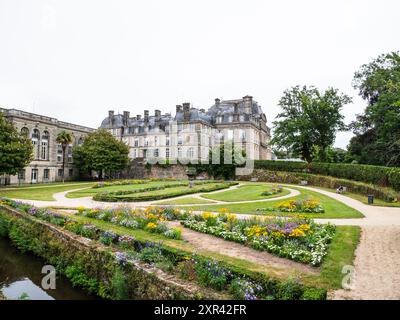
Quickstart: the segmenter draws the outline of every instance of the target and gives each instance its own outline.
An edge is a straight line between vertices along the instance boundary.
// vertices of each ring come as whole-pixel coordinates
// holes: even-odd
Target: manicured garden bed
[[[279,189],[277,185],[265,184],[248,184],[242,185],[235,189],[208,195],[206,194],[200,196],[204,197],[204,198],[213,200],[230,202],[241,201],[259,200],[283,196],[289,194],[289,191],[286,189]]]
[[[102,250],[98,253],[77,253],[72,244],[67,248],[63,242],[67,234],[61,237],[54,234],[60,227],[69,230],[69,224],[74,224],[74,219],[51,211],[39,211],[35,208],[19,203],[3,200],[3,204],[8,204],[19,210],[21,217],[16,218],[14,214],[9,215],[4,211],[0,213],[0,235],[9,236],[18,247],[24,250],[32,251],[46,259],[51,263],[58,266],[60,270],[70,278],[72,282],[106,298],[121,299],[142,295],[154,299],[158,289],[161,298],[181,298],[189,294],[172,287],[172,292],[165,292],[165,280],[158,281],[153,275],[148,278],[136,270],[140,264],[150,264],[182,279],[213,291],[205,291],[197,288],[198,292],[192,292],[192,297],[212,296],[216,298],[220,292],[220,298],[233,296],[238,299],[324,299],[327,291],[310,286],[306,286],[297,280],[289,279],[285,281],[252,272],[244,272],[237,268],[220,261],[207,259],[206,257],[178,250],[172,250],[162,244],[143,242],[131,237],[127,234],[116,232],[111,241],[103,241],[105,230],[96,225],[81,222],[86,228],[70,228],[71,233],[83,234],[96,242],[103,242],[111,250]],[[163,216],[174,215],[174,211],[169,210],[162,213]],[[56,229],[47,227],[46,223],[54,225]],[[46,221],[44,225],[39,220]],[[102,266],[101,271],[96,266]],[[148,291],[150,285],[153,289]],[[133,264],[136,269],[132,270]],[[127,229],[123,226],[121,230]]]
[[[126,191],[104,192],[96,194],[93,199],[97,201],[116,202],[136,202],[153,201],[191,194],[205,192],[210,192],[225,189],[237,184],[239,183],[234,182],[196,182],[190,189],[187,182],[180,186],[163,186],[150,188],[140,189],[134,191]]]
[[[277,209],[275,210],[266,210],[274,207],[278,207],[282,202],[287,202],[301,200],[314,199],[321,205],[324,211],[323,213],[312,213],[302,212],[301,214],[311,218],[362,218],[363,216],[360,212],[334,199],[316,192],[304,189],[298,188],[295,186],[288,185],[289,188],[298,190],[302,193],[300,195],[283,200],[274,200],[262,202],[253,202],[237,204],[195,205],[191,206],[188,209],[195,211],[206,211],[217,212],[222,209],[226,208],[230,213],[247,214],[252,214],[277,215],[294,216],[300,212],[283,212]]]

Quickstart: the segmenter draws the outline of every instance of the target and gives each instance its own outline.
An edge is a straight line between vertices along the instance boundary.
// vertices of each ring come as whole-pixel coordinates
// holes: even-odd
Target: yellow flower
[[[303,230],[301,231],[306,232],[310,230],[310,225],[308,224],[303,224],[299,226],[298,229]]]
[[[236,215],[232,214],[228,214],[227,217],[227,223],[232,223],[236,222],[237,218]]]
[[[229,213],[229,210],[226,208],[220,208],[218,211],[218,212],[223,213]]]
[[[207,219],[211,218],[215,216],[210,212],[205,212],[202,214],[202,218],[205,220],[209,220]]]
[[[151,230],[157,228],[157,224],[152,222],[149,222],[146,226],[146,228]]]
[[[305,235],[304,231],[299,228],[296,228],[296,230],[295,228],[289,236],[292,237],[301,237],[305,236]]]

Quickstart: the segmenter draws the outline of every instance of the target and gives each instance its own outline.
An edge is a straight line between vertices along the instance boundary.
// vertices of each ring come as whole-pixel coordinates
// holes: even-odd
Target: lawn
[[[372,206],[394,207],[400,207],[400,202],[388,202],[380,199],[374,198],[374,204],[373,202]],[[368,204],[368,199],[366,195],[359,194],[347,192],[346,191],[343,195],[359,201],[365,204]],[[317,187],[313,186],[313,188],[316,188],[332,192],[336,192],[336,189],[325,188],[321,187]]]
[[[179,183],[179,181],[150,181],[147,183],[141,184],[119,185],[105,187],[99,188],[89,188],[77,191],[71,192],[67,194],[67,198],[71,198],[92,197],[98,193],[105,192],[111,192],[120,191],[133,190],[142,189],[150,187],[161,186],[165,186]]]
[[[205,199],[201,199],[193,197],[183,197],[185,198],[181,198],[174,200],[163,201],[155,202],[156,205],[177,205],[196,204],[204,204],[211,203],[213,202]]]
[[[56,193],[81,188],[90,187],[94,184],[92,182],[78,183],[67,182],[64,184],[43,184],[31,186],[17,187],[6,188],[0,189],[0,196],[9,198],[18,199],[31,200],[54,201],[53,194]]]
[[[204,194],[200,195],[205,198],[214,200],[230,202],[240,201],[255,200],[259,200],[271,198],[278,197],[286,195],[290,193],[287,189],[283,189],[282,192],[276,194],[264,196],[263,197],[262,193],[267,191],[271,191],[274,186],[273,184],[269,184],[263,183],[265,184],[246,184],[242,185],[235,189],[217,193],[213,194]]]
[[[196,211],[210,211],[215,212],[222,208],[227,208],[231,213],[246,214],[262,214],[257,209],[269,208],[279,204],[283,201],[312,198],[318,200],[326,211],[323,213],[302,213],[303,215],[314,218],[362,218],[363,216],[360,212],[334,199],[316,192],[308,190],[297,188],[301,193],[301,195],[286,199],[261,202],[248,203],[215,205],[192,206],[188,209]],[[263,211],[269,215],[283,215],[283,212]],[[294,215],[294,213],[284,213],[284,215],[289,216]],[[288,186],[293,189],[297,187]]]

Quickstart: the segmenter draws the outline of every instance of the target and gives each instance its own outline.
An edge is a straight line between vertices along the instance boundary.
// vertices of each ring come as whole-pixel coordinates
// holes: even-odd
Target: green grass
[[[200,195],[205,198],[214,200],[230,202],[240,201],[255,200],[259,200],[271,198],[278,197],[286,195],[290,193],[288,190],[284,189],[280,193],[272,195],[267,196],[263,196],[262,193],[266,191],[270,191],[274,185],[270,184],[246,184],[232,190],[228,190],[224,192],[220,192],[213,194],[204,194]]]
[[[352,265],[355,257],[355,250],[359,242],[360,236],[360,227],[354,226],[336,226],[336,233],[329,247],[328,255],[325,258],[321,267],[321,271],[319,277],[311,277],[306,281],[327,288],[341,288],[342,279],[346,274],[341,273],[344,265]]]
[[[205,199],[201,199],[193,197],[185,197],[180,199],[165,201],[155,202],[156,205],[176,205],[195,204],[202,204],[211,203],[213,202]]]
[[[97,194],[97,193],[106,192],[122,191],[129,190],[134,190],[158,186],[164,186],[178,183],[175,181],[150,181],[147,183],[141,184],[123,185],[119,185],[100,188],[90,188],[77,191],[68,193],[66,196],[68,198],[72,198],[91,197]]]
[[[360,212],[334,199],[316,192],[308,190],[297,188],[301,193],[301,195],[281,200],[276,200],[270,201],[249,203],[233,204],[193,206],[187,208],[188,210],[201,211],[211,211],[215,212],[222,208],[227,208],[231,213],[246,214],[259,214],[261,213],[255,209],[259,208],[259,209],[272,207],[284,201],[310,198],[317,199],[321,204],[326,212],[317,214],[307,213],[301,213],[306,216],[316,218],[362,218],[363,216]],[[269,211],[268,212],[264,211],[267,215],[282,215],[291,216],[295,214]],[[293,189],[297,187],[288,186]]]
[[[16,199],[33,200],[54,201],[53,194],[56,193],[76,189],[87,187],[94,184],[90,182],[82,183],[71,183],[67,182],[64,184],[48,184],[38,185],[27,187],[20,187],[6,188],[0,189],[0,196],[5,197]]]
[[[372,206],[394,207],[400,207],[400,202],[389,202],[379,199],[378,200],[375,196],[373,205]],[[368,204],[368,199],[366,195],[358,194],[354,193],[346,192],[343,195],[359,201],[365,204]],[[332,192],[336,193],[336,189],[327,188],[321,187],[317,187],[313,186],[311,187]]]

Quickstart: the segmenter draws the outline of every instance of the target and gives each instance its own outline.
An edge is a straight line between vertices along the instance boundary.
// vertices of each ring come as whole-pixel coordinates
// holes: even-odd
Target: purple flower
[[[126,265],[127,261],[127,257],[125,253],[121,252],[117,252],[115,255],[117,263],[123,266]]]

